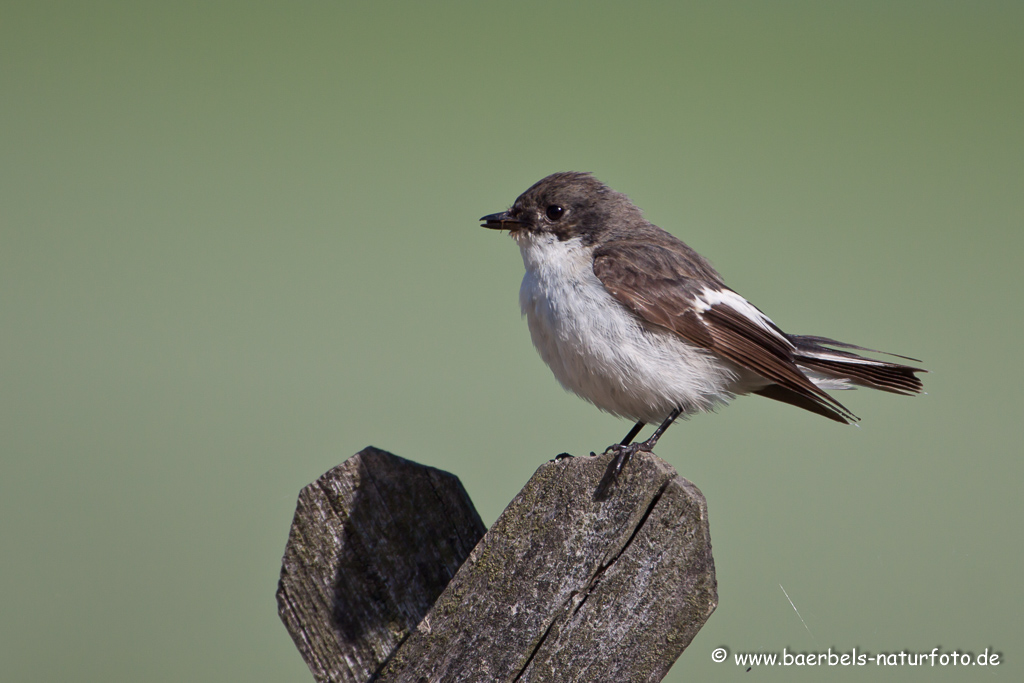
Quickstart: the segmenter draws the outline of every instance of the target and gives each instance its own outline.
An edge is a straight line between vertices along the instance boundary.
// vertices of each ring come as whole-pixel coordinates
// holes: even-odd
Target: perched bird
[[[757,308],[727,286],[709,262],[676,237],[647,221],[626,195],[614,191],[587,173],[563,172],[542,179],[517,198],[510,210],[481,217],[482,227],[508,231],[519,246],[526,271],[520,287],[520,304],[535,346],[562,386],[609,413],[637,422],[623,441],[610,447],[616,475],[635,452],[650,452],[669,425],[679,416],[711,410],[737,396],[751,393],[785,402],[845,424],[859,419],[825,391],[864,386],[905,395],[921,392],[920,368],[867,358],[851,351],[875,351],[823,337],[786,334]],[[646,423],[661,424],[646,442],[632,441]]]

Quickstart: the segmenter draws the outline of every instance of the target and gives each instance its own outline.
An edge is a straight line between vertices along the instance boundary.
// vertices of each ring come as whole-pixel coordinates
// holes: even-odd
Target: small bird
[[[616,475],[637,452],[651,452],[664,432],[678,416],[710,411],[740,395],[753,394],[788,403],[847,425],[859,419],[825,391],[859,386],[908,395],[921,392],[920,368],[868,358],[852,352],[874,350],[821,337],[786,334],[759,309],[728,287],[709,262],[673,235],[647,221],[628,197],[607,187],[589,173],[565,172],[546,176],[517,198],[510,210],[481,217],[482,227],[508,231],[519,246],[526,271],[520,287],[520,303],[533,343],[562,386],[609,413],[636,421],[625,438],[604,451],[616,453],[611,465]],[[647,441],[632,441],[647,423],[660,424]]]

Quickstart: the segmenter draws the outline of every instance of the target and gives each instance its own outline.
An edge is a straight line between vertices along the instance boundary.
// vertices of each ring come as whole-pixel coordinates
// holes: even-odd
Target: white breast
[[[660,423],[674,407],[681,407],[684,414],[707,410],[747,390],[738,380],[739,370],[714,354],[687,344],[681,337],[665,329],[647,325],[610,296],[593,272],[592,248],[585,247],[577,237],[560,243],[553,235],[520,233],[517,237],[526,270],[520,290],[520,303],[535,346],[562,386],[612,414],[650,423]]]

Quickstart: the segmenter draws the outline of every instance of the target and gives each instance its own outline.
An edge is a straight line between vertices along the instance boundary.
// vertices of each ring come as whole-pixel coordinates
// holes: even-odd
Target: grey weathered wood
[[[473,681],[660,681],[718,604],[705,498],[697,488],[652,454],[635,456],[605,497],[594,496],[611,457],[562,459],[542,465],[477,546],[419,625],[383,668],[377,680],[382,682]]]
[[[277,596],[279,613],[316,680],[361,683],[368,680],[422,618],[486,530],[465,491],[455,475],[414,463],[370,446],[301,490],[284,557]]]
[[[716,607],[717,595],[705,500],[699,490],[654,455],[637,455],[608,490],[597,496],[611,456],[559,460],[543,464],[478,545],[483,528],[469,498],[454,476],[369,447],[302,490],[284,559],[278,595],[280,614],[318,681],[659,681]]]

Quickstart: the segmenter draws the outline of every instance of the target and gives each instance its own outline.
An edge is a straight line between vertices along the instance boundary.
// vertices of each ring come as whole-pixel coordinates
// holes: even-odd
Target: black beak
[[[522,224],[520,220],[511,216],[508,211],[487,215],[479,219],[483,224],[481,227],[498,230],[505,229],[513,229]]]

